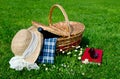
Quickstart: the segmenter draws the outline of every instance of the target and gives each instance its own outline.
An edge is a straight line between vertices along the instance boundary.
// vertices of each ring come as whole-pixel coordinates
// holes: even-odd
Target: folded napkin
[[[39,56],[37,60],[38,63],[46,63],[53,64],[54,63],[54,59],[56,48],[57,37],[51,37],[53,38],[49,37],[46,37],[45,35],[43,42],[43,46]],[[49,33],[48,35],[50,35]],[[38,30],[39,32],[39,29]],[[41,30],[40,31],[41,33]],[[45,32],[45,34],[46,34],[46,33]],[[43,35],[44,35],[44,34],[43,33]]]

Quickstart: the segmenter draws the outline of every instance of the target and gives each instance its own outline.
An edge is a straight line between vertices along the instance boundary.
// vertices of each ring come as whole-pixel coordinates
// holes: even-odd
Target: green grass
[[[0,79],[71,79],[119,79],[120,75],[119,76],[120,70],[120,27],[120,1],[116,0],[71,0],[67,1],[63,0],[34,0],[0,0]],[[28,71],[25,69],[22,71],[16,71],[9,68],[9,63],[8,63],[10,59],[13,55],[10,45],[11,45],[11,41],[16,32],[20,30],[20,29],[27,28],[31,26],[31,21],[34,20],[42,23],[48,25],[48,16],[50,8],[55,3],[61,4],[65,9],[68,15],[70,20],[76,21],[84,23],[86,27],[83,35],[83,39],[81,43],[84,49],[85,49],[84,45],[89,45],[89,47],[93,47],[102,49],[104,50],[103,57],[103,62],[101,66],[99,66],[91,64],[86,65],[81,63],[74,55],[79,53],[78,52],[74,52],[73,50],[71,55],[57,55],[55,58],[55,68],[53,65],[47,64],[48,65],[44,66],[41,64],[39,64],[40,68],[41,69],[37,71],[35,70]],[[53,21],[56,22],[63,21],[64,19],[60,11],[56,9],[53,14]],[[64,67],[60,65],[63,64],[67,65],[67,67]],[[47,71],[44,69],[48,68],[48,70]]]

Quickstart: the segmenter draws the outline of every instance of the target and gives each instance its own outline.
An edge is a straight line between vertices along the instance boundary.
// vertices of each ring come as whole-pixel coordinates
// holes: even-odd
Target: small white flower
[[[81,57],[78,57],[78,60],[81,60]]]
[[[81,53],[84,51],[80,50],[80,54]]]
[[[88,45],[85,46],[88,47]]]
[[[79,50],[74,50],[76,52]]]
[[[48,69],[46,66],[45,70],[47,71]]]
[[[62,52],[62,49],[60,49],[60,52]]]
[[[62,67],[67,67],[67,65],[65,64],[61,64]]]
[[[65,52],[66,51],[62,51],[63,55]]]
[[[43,66],[46,66],[46,64],[43,64]]]
[[[88,59],[84,59],[86,60],[82,61],[82,63],[87,64],[89,63],[89,60]]]
[[[84,49],[80,48],[80,52],[81,51]]]
[[[77,46],[76,49],[79,49],[80,47],[81,46]]]
[[[102,63],[98,63],[99,67],[101,64]]]
[[[82,75],[85,75],[85,73],[82,73]]]
[[[80,51],[79,55],[78,53],[79,56],[82,55],[82,51]]]
[[[64,64],[61,64],[61,66],[64,66]]]
[[[62,67],[67,67],[64,63],[64,66]]]
[[[70,55],[71,53],[72,52],[68,52],[67,55]]]

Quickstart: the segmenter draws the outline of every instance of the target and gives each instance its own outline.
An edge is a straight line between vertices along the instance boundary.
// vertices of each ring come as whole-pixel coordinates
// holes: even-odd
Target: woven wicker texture
[[[79,22],[69,21],[68,17],[64,9],[61,5],[56,4],[52,6],[50,10],[49,17],[49,26],[46,26],[36,22],[32,22],[33,25],[37,27],[40,27],[47,31],[60,36],[62,37],[58,38],[57,43],[57,51],[59,52],[60,50],[67,51],[73,49],[73,47],[75,47],[79,45],[81,41],[83,32],[84,32],[85,27],[84,24],[83,24]],[[64,16],[65,20],[64,22],[60,22],[52,24],[52,15],[53,11],[56,7],[60,9]]]

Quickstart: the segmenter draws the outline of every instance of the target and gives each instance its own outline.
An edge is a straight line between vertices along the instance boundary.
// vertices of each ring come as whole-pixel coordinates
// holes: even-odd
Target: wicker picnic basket
[[[49,26],[46,26],[42,24],[38,23],[34,21],[31,23],[35,26],[40,27],[47,31],[60,36],[57,40],[57,44],[56,49],[57,52],[64,51],[72,50],[73,49],[77,46],[79,46],[80,43],[82,39],[82,35],[84,31],[85,27],[84,24],[83,24],[79,22],[69,21],[68,17],[64,9],[61,5],[57,4],[55,4],[51,7],[49,15]],[[53,11],[57,6],[61,11],[64,16],[65,20],[64,22],[60,22],[52,24],[52,15]]]

